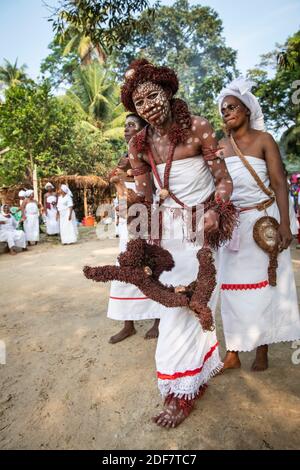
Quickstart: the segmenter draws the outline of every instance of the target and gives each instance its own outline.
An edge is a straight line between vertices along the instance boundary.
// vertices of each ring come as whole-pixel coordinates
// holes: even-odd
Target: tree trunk
[[[87,190],[85,186],[84,189],[84,217],[86,218],[88,215],[87,200]]]
[[[37,166],[35,163],[33,171],[33,176],[32,180],[33,182],[34,198],[37,202],[38,200],[38,188],[37,171]]]

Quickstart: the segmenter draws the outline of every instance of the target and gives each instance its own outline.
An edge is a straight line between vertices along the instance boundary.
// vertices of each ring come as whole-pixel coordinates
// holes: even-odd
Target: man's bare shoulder
[[[137,148],[140,147],[142,141],[143,142],[147,136],[148,139],[149,137],[147,131],[144,127],[143,129],[133,136],[128,143],[128,148],[129,152],[135,153],[136,150],[140,150]]]
[[[199,125],[199,127],[207,125],[210,125],[209,121],[205,118],[201,116],[197,116],[193,115],[191,116],[192,120],[192,125],[198,127]]]

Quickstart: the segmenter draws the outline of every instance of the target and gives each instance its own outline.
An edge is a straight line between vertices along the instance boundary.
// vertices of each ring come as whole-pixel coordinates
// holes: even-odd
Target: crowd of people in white
[[[46,191],[42,206],[34,197],[34,192],[32,189],[26,190],[21,190],[18,195],[19,197],[19,207],[14,208],[7,204],[2,204],[0,212],[0,242],[7,242],[10,253],[13,255],[17,254],[19,248],[25,251],[29,245],[37,245],[40,239],[40,215],[45,224],[47,235],[60,235],[61,243],[65,245],[69,244],[76,243],[78,236],[78,231],[76,218],[74,210],[73,197],[72,193],[68,186],[63,183],[57,192],[55,188],[50,182],[45,185]]]

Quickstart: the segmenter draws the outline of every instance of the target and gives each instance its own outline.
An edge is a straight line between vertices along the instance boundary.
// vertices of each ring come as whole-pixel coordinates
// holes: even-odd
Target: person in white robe
[[[132,284],[116,281],[112,281],[110,291],[109,301],[107,313],[108,318],[124,322],[123,328],[117,333],[110,337],[109,342],[113,344],[120,342],[137,333],[134,325],[134,321],[154,319],[154,323],[145,334],[144,339],[150,339],[157,338],[159,333],[158,329],[159,325],[159,305],[155,302],[145,296],[137,287]],[[116,224],[119,241],[119,248],[120,252],[125,252],[128,240],[127,221],[119,212],[119,204],[125,203],[127,200],[128,189],[136,193],[136,187],[133,177],[128,175],[127,171],[131,169],[128,154],[125,154],[120,160],[117,167],[111,172],[112,178],[111,184],[114,183],[117,193],[117,197],[114,201],[115,212],[118,223]],[[139,132],[146,125],[145,121],[135,114],[132,113],[126,116],[124,131],[124,135],[127,145],[131,138]]]
[[[73,205],[73,196],[71,191],[67,185],[62,184],[60,189],[61,194],[59,195],[58,200],[57,206],[59,223],[60,229],[60,233],[61,243],[66,245],[69,244],[76,243],[78,236],[78,231],[76,218]]]
[[[17,222],[14,217],[10,213],[10,209],[9,205],[5,204],[1,207],[0,218],[0,241],[7,243],[11,254],[14,255],[16,254],[16,248],[21,248],[26,251],[26,244],[25,233],[21,230],[17,230]]]
[[[20,190],[18,194],[19,200],[19,207],[21,208],[24,201],[26,197],[26,190]]]
[[[31,189],[26,191],[26,198],[22,205],[22,216],[23,224],[26,240],[30,244],[37,244],[39,240],[39,207],[38,203],[34,198],[34,191]]]
[[[45,186],[45,190],[47,191],[44,196],[44,213],[45,217],[46,231],[48,235],[54,235],[59,234],[59,222],[57,214],[57,196],[55,191],[55,187],[49,181]]]
[[[240,209],[239,224],[230,243],[220,249],[219,270],[219,280],[221,287],[221,309],[227,352],[224,362],[224,369],[240,368],[239,352],[257,350],[251,371],[264,371],[268,366],[268,344],[300,339],[300,321],[296,289],[289,247],[292,237],[290,228],[288,195],[286,181],[278,147],[271,135],[264,131],[264,120],[260,106],[256,98],[251,92],[252,83],[240,78],[228,85],[219,95],[219,108],[227,129],[228,136],[220,141],[227,168],[233,182],[232,202]],[[256,221],[265,215],[273,217],[279,222],[278,236],[279,246],[277,277],[277,286],[270,285],[268,274],[269,256],[255,242],[253,236],[253,228]],[[266,191],[262,189],[242,161],[240,153],[253,168],[265,186],[274,196],[269,198]],[[296,228],[294,223],[291,230],[295,233]],[[260,211],[262,202],[265,209]]]

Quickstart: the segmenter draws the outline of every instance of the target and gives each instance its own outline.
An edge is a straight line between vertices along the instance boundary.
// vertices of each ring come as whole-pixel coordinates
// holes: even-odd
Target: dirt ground
[[[106,319],[106,308],[110,286],[93,283],[83,278],[82,267],[86,264],[94,265],[113,263],[118,251],[118,240],[97,240],[94,234],[88,233],[77,245],[67,246],[50,243],[44,243],[14,257],[7,254],[0,255],[1,294],[0,301],[0,339],[6,343],[7,365],[0,365],[0,448],[7,449],[224,449],[298,449],[300,445],[300,365],[293,365],[291,343],[277,344],[270,349],[270,367],[266,372],[254,374],[249,371],[254,353],[241,354],[243,368],[212,379],[206,394],[190,417],[178,429],[164,430],[151,423],[151,416],[159,410],[161,401],[156,385],[154,356],[156,340],[145,341],[142,337],[152,322],[146,321],[137,323],[138,334],[116,345],[108,344],[108,338],[119,330],[120,323]],[[293,249],[293,260],[298,284],[300,288],[300,250]],[[221,323],[218,319],[218,331],[224,353]]]

